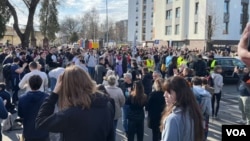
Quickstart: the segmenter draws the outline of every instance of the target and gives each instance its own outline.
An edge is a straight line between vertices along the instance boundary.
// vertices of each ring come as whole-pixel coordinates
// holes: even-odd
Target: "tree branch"
[[[19,25],[17,14],[15,9],[11,3],[7,0],[6,1],[6,5],[9,9],[13,17],[14,21],[13,27],[15,30],[18,36],[21,37],[23,36],[23,34],[20,29],[18,25]]]
[[[28,1],[27,0],[23,0],[23,1],[29,10],[30,6],[30,5]]]

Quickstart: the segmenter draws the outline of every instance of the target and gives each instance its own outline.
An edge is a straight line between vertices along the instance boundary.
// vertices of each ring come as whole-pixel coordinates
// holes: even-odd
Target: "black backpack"
[[[3,69],[2,74],[3,72],[3,77],[7,80],[11,80],[12,76],[10,75],[12,74],[11,71],[12,64],[10,63],[3,65]]]

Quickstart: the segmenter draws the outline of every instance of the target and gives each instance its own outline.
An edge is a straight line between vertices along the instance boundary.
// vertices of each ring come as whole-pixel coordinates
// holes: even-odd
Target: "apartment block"
[[[135,35],[137,39],[137,42],[151,41],[152,40],[153,26],[153,16],[154,4],[154,0],[129,0],[128,13],[128,41],[134,41]]]
[[[161,40],[168,41],[170,46],[177,47],[182,47],[197,48],[202,49],[206,46],[208,41],[216,46],[236,45],[241,37],[242,31],[242,24],[245,21],[249,21],[249,14],[250,10],[249,5],[249,0],[155,0],[154,4],[156,8],[154,9],[153,36],[153,40]]]

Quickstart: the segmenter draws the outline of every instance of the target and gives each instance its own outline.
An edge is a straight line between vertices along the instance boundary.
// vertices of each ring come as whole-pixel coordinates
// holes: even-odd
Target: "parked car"
[[[222,67],[223,70],[222,75],[225,83],[229,82],[232,83],[236,83],[240,80],[239,79],[234,73],[234,68],[237,67],[238,67],[238,68],[243,70],[244,66],[245,67],[247,66],[240,60],[236,58],[230,57],[215,57],[216,62],[217,60],[217,65],[223,66]]]

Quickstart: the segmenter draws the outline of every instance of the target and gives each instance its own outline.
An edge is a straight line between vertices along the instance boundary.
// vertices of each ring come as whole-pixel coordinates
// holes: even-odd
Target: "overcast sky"
[[[101,21],[105,20],[106,16],[106,0],[59,0],[61,3],[58,10],[59,10],[59,20],[61,20],[65,17],[67,16],[76,17],[78,18],[84,15],[85,12],[90,10],[94,7],[96,8],[100,15],[100,17]],[[123,20],[128,18],[128,0],[108,0],[108,11],[110,20],[116,21]],[[20,26],[26,24],[28,15],[28,12],[23,2],[23,0],[10,0],[17,12]],[[36,13],[35,12],[34,26],[39,26],[39,20],[38,16],[40,7],[38,7]],[[13,24],[13,19],[11,19],[9,23],[9,24]]]

